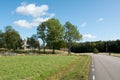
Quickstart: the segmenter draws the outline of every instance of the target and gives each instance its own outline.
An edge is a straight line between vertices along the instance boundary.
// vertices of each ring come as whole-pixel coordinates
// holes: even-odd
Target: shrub
[[[94,54],[98,54],[99,52],[97,48],[94,48],[93,52]]]

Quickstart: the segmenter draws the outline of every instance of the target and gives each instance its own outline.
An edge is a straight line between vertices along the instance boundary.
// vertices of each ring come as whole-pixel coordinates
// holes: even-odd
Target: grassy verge
[[[46,80],[60,80],[61,76],[62,77],[71,69],[79,62],[82,57],[83,56],[79,56],[79,58],[69,64],[69,65],[65,67],[61,70],[53,75]]]
[[[67,74],[66,74],[59,80],[88,80],[88,76],[90,68],[91,57],[89,56],[83,56],[80,61],[78,61],[76,65],[71,68],[72,69],[68,71]]]
[[[119,57],[120,59],[120,53],[111,53],[111,56]]]
[[[74,61],[78,59],[80,57],[74,56],[53,56],[49,55],[45,56],[45,55],[43,56],[12,56],[0,57],[0,80],[45,80],[49,78],[51,76],[60,71],[64,68],[69,65]]]

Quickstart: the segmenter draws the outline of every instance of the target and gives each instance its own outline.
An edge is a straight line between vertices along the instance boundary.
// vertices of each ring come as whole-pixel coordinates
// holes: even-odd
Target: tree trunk
[[[68,55],[72,54],[71,53],[71,42],[69,40],[68,45]]]
[[[40,53],[40,47],[38,48],[39,50],[39,55]]]
[[[55,54],[55,49],[53,45],[53,49],[52,54]]]
[[[44,49],[44,55],[45,53],[45,42],[43,43]]]
[[[45,53],[45,45],[44,47],[44,55]]]

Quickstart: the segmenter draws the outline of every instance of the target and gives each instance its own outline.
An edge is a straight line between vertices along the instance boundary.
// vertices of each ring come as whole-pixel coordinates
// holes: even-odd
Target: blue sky
[[[59,19],[62,25],[64,25],[66,21],[70,21],[70,22],[78,27],[78,29],[83,36],[83,38],[82,42],[87,41],[109,40],[113,40],[120,39],[120,0],[16,0],[12,1],[6,0],[1,0],[0,3],[0,30],[2,30],[4,31],[5,26],[9,25],[13,27],[14,29],[18,31],[21,36],[22,39],[26,39],[26,38],[31,36],[34,34],[36,34],[36,29],[38,25],[39,24],[44,21],[51,18],[55,18]]]

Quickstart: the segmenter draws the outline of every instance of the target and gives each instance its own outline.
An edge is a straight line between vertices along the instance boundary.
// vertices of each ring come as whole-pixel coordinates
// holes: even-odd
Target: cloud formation
[[[104,17],[103,19],[102,17],[97,20],[99,22],[100,22],[104,21]]]
[[[15,21],[12,23],[16,26],[22,27],[31,28],[32,26],[32,24],[25,20],[17,20],[19,21]]]
[[[32,22],[28,22],[28,21],[23,19],[19,20],[13,22],[14,25],[19,27],[32,28],[33,26],[37,26],[41,23],[48,20],[49,19],[53,17],[54,16],[48,16],[50,17],[42,18],[43,17],[39,18],[39,17],[32,20]]]
[[[81,27],[86,27],[87,26],[87,22],[83,22],[81,25]]]
[[[46,5],[36,6],[35,4],[31,4],[25,5],[27,4],[20,4],[22,5],[16,8],[16,12],[20,14],[29,16],[36,17],[42,16],[47,14],[48,9],[48,5]]]
[[[91,39],[92,38],[96,38],[96,36],[90,34],[86,34],[82,36],[84,37],[82,38],[87,38]]]
[[[22,15],[29,16],[33,17],[32,18],[31,22],[30,22],[25,19],[21,19],[13,22],[14,25],[19,27],[32,28],[34,26],[38,26],[40,23],[45,21],[55,16],[55,14],[53,13],[48,13],[48,8],[49,10],[48,5],[45,5],[37,6],[34,4],[33,3],[31,4],[26,5],[26,3],[21,3],[21,5],[16,8],[16,12]]]

